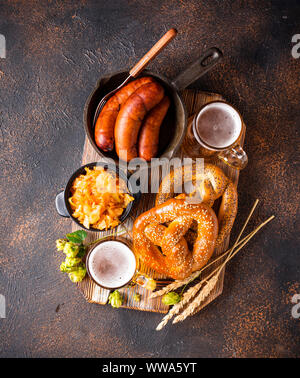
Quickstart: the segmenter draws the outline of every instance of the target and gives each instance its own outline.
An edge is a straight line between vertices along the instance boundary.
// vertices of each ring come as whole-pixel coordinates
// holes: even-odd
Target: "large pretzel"
[[[217,199],[222,196],[222,199],[218,213],[219,231],[218,237],[216,242],[216,246],[220,245],[231,230],[236,216],[238,203],[238,196],[236,186],[227,177],[220,168],[214,165],[205,163],[203,172],[197,172],[195,164],[182,167],[175,169],[169,174],[165,176],[161,183],[156,199],[156,205],[159,205],[163,203],[174,196],[174,188],[182,183],[182,179],[201,183],[197,189],[203,202],[210,206],[212,206]]]
[[[153,208],[140,215],[133,224],[133,245],[135,253],[145,264],[158,272],[175,279],[182,279],[189,276],[192,271],[198,270],[205,265],[213,253],[218,232],[218,223],[217,218],[213,210],[207,205],[202,203],[196,204],[190,204],[183,199],[173,198],[164,203]],[[183,237],[190,227],[193,221],[197,223],[197,236],[192,251],[189,250],[186,239]],[[170,222],[168,227],[162,224]]]

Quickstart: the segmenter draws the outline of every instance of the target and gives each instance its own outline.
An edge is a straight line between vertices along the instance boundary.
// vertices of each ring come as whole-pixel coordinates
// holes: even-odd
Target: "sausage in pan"
[[[139,137],[138,146],[139,156],[147,161],[156,156],[158,148],[160,127],[165,117],[167,112],[170,105],[170,100],[166,95],[162,101],[151,110],[146,116],[142,126]]]
[[[122,106],[116,120],[115,129],[115,143],[116,151],[120,159],[125,161],[129,161],[137,156],[137,140],[139,131],[144,118],[149,111],[161,101],[164,95],[164,90],[161,85],[156,82],[154,82],[142,86],[133,93]]]
[[[105,151],[112,151],[114,144],[114,132],[115,122],[119,111],[121,106],[129,97],[133,93],[140,87],[144,85],[153,81],[152,77],[143,77],[133,81],[126,85],[113,95],[107,102],[103,108],[97,120],[95,127],[95,141],[98,147]]]

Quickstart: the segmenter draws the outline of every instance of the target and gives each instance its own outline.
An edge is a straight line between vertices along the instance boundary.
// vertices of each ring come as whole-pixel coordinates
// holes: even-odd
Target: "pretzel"
[[[194,271],[198,270],[205,265],[213,253],[218,232],[218,220],[213,210],[207,205],[203,203],[195,204],[191,204],[185,201],[185,199],[174,198],[147,211],[139,216],[134,223],[133,228],[133,246],[135,254],[139,257],[144,264],[159,273],[175,279],[183,279],[187,277]],[[197,222],[197,237],[192,251],[189,250],[187,242],[183,237],[193,222]],[[168,228],[163,224],[169,222]]]
[[[224,240],[231,230],[236,216],[238,203],[238,196],[236,187],[232,182],[223,172],[220,168],[212,164],[204,163],[204,173],[196,171],[196,165],[194,164],[175,169],[162,180],[156,199],[156,205],[160,205],[169,199],[173,197],[176,186],[181,185],[183,177],[185,181],[195,181],[200,183],[200,186],[196,188],[200,195],[202,201],[211,207],[218,198],[222,197],[222,199],[218,213],[219,231],[218,237],[215,245],[218,246],[224,242]]]

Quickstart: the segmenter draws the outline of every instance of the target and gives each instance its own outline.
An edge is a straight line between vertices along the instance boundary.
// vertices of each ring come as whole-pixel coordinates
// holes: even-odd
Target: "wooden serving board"
[[[160,298],[149,299],[151,292],[141,287],[137,286],[119,289],[125,299],[122,307],[145,311],[150,311],[164,313],[168,312],[169,306],[163,305]],[[155,198],[155,194],[142,194],[141,199],[132,211],[132,216],[127,218],[125,222],[116,229],[111,231],[93,232],[88,232],[87,243],[107,235],[115,235],[117,231],[125,227],[129,232],[132,228],[134,219],[140,214],[154,206]],[[185,102],[190,122],[191,116],[197,112],[203,104],[218,100],[225,100],[221,95],[214,93],[191,90],[184,90],[181,95],[184,102]],[[85,279],[77,284],[78,288],[83,294],[87,301],[91,303],[106,304],[108,300],[109,291],[98,286],[87,276]],[[82,165],[101,160],[96,152],[90,144],[86,137],[82,159]],[[218,283],[207,299],[200,306],[195,312],[204,307],[222,293],[224,279],[225,269],[221,272]],[[218,158],[209,161],[217,165],[222,168],[225,174],[237,185],[239,176],[239,171],[229,167]],[[222,245],[217,248],[214,253],[213,258],[221,254],[228,249],[229,243],[229,235]],[[155,279],[163,279],[164,277],[141,265],[139,270],[149,275]],[[133,300],[133,296],[137,293],[141,294],[141,301],[137,302]],[[218,262],[207,269],[207,273],[217,267]],[[175,156],[187,156],[182,149]],[[79,229],[79,226],[72,222],[72,231]],[[242,135],[241,145],[243,145],[245,135]],[[130,234],[123,236],[130,240]]]

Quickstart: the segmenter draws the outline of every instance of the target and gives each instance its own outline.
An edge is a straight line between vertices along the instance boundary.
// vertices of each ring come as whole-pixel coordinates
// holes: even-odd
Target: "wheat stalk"
[[[221,266],[212,271],[208,276],[197,284],[193,286],[184,294],[182,299],[179,303],[175,304],[172,308],[157,327],[156,330],[161,330],[174,315],[178,314],[183,307],[195,296],[203,284],[205,282],[212,277],[215,273],[219,271],[219,273],[214,276],[210,281],[211,289],[209,289],[208,284],[205,286],[206,290],[210,293],[213,289],[215,285],[213,287],[213,282],[218,280],[218,277],[222,270],[225,264],[225,261]],[[244,238],[238,243],[236,245],[236,249],[227,260],[226,263],[232,259],[239,251],[239,250],[243,248],[254,235],[264,226],[274,218],[274,216],[272,216],[269,218]],[[200,300],[199,304],[192,308],[191,315],[196,309],[201,302]],[[220,257],[223,257],[233,249],[230,249]],[[204,293],[201,298],[205,299],[208,294],[204,297]]]
[[[185,293],[184,294],[182,300],[178,303],[174,305],[168,313],[162,320],[157,327],[156,330],[161,330],[174,315],[178,314],[183,307],[195,296],[200,289],[204,282],[205,283],[219,268],[218,266],[218,268],[214,270],[211,274],[208,275],[206,279],[204,279],[195,285],[189,288],[187,292]],[[189,281],[187,281],[188,285]],[[216,281],[217,283],[217,278]],[[172,285],[167,285],[170,286]]]
[[[183,280],[177,280],[173,282],[165,287],[158,291],[153,292],[150,296],[150,298],[155,298],[159,296],[161,296],[171,291],[173,291],[182,286],[189,283],[191,281],[195,279],[199,275],[199,271],[197,271],[187,278]]]
[[[159,296],[161,296],[171,291],[173,291],[183,286],[188,284],[198,277],[200,276],[200,274],[210,266],[214,264],[226,256],[232,251],[232,247],[206,265],[201,269],[195,272],[184,280],[177,280],[166,286],[160,290],[153,292],[150,296],[150,298],[155,298]],[[236,246],[237,247],[243,243],[251,236],[253,236],[254,230],[237,243]]]
[[[208,295],[209,295],[216,285],[220,274],[222,270],[229,260],[230,261],[236,254],[241,249],[242,249],[245,244],[247,244],[250,239],[266,224],[272,220],[275,216],[272,216],[269,218],[254,230],[250,235],[247,240],[242,243],[239,248],[238,248],[230,254],[228,256],[221,266],[217,268],[212,272],[210,274],[207,278],[211,277],[204,288],[200,292],[197,296],[180,315],[176,317],[173,321],[173,323],[177,323],[177,322],[185,320],[188,316],[192,315],[199,306]]]
[[[200,304],[211,292],[215,287],[218,281],[219,276],[219,272],[213,276],[209,279],[204,287],[195,298],[187,307],[184,311],[173,320],[173,324],[178,323],[176,322],[182,321],[187,317],[193,313],[194,311]]]
[[[251,235],[251,233],[246,236],[242,241],[239,241],[257,205],[259,201],[257,198],[243,226],[233,246],[228,250],[217,258],[212,261],[206,265],[201,269],[191,274],[190,276],[183,280],[178,281],[178,280],[168,285],[164,288],[151,294],[149,298],[154,298],[160,296],[161,296],[180,287],[188,284],[198,277],[199,277],[202,272],[206,269],[213,264],[218,261],[226,255],[232,253],[235,247],[239,245]]]
[[[238,239],[237,239],[234,245],[231,249],[229,254],[225,261],[221,264],[221,266],[217,268],[212,272],[208,275],[208,277],[200,282],[201,285],[203,282],[207,282],[205,286],[196,297],[187,307],[184,311],[173,320],[173,324],[178,323],[176,322],[182,321],[187,317],[191,315],[196,309],[204,300],[211,292],[215,287],[218,281],[219,276],[223,268],[226,264],[231,258],[232,251],[233,251],[238,241]],[[239,236],[240,237],[241,236],[241,232]],[[194,285],[197,286],[199,285]]]
[[[173,320],[173,324],[183,320],[194,313],[204,299],[209,295],[216,285],[220,274],[227,263],[229,261],[234,257],[239,250],[243,248],[256,233],[264,226],[274,218],[274,216],[270,217],[244,238],[240,241],[241,236],[245,229],[258,203],[258,200],[256,200],[233,246],[223,254],[214,260],[199,271],[194,273],[186,279],[181,281],[176,281],[156,293],[151,297],[155,297],[161,295],[174,289],[187,284],[199,276],[202,271],[225,256],[227,256],[224,262],[210,273],[207,277],[192,287],[184,294],[182,299],[179,303],[175,304],[157,327],[156,330],[161,330],[174,315],[178,314],[183,307],[193,298],[195,299],[188,305],[184,311]],[[205,286],[195,298],[194,297],[199,291],[204,282],[206,282]]]
[[[183,296],[180,302],[174,305],[173,306],[167,314],[162,320],[157,327],[156,330],[161,330],[173,316],[179,313],[180,311],[184,306],[186,304],[190,301],[190,299],[194,297],[200,289],[203,284],[203,281],[202,281],[190,288],[188,290]]]

